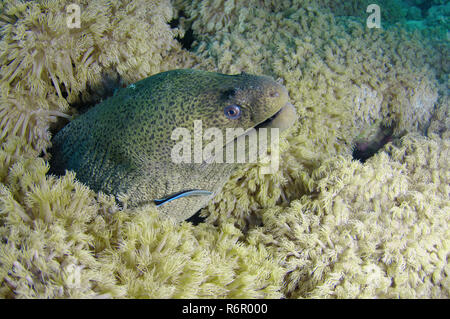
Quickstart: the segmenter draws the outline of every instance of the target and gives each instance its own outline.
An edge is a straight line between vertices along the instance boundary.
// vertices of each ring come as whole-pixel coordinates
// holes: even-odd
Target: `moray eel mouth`
[[[283,107],[273,115],[264,121],[260,123],[256,126],[255,125],[255,129],[266,127],[273,121],[271,120],[273,120],[281,113],[284,108],[285,107]]]
[[[255,126],[255,129],[264,128],[278,128],[283,131],[290,127],[296,121],[297,117],[296,111],[293,105],[289,102],[287,102],[284,107],[283,107],[270,117],[262,122]]]

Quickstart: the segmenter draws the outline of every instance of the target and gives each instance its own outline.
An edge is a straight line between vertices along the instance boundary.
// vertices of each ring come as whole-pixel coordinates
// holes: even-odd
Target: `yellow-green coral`
[[[282,10],[276,15],[270,14],[269,7],[256,5],[256,0],[247,5],[238,4],[241,8],[234,18],[241,22],[229,25],[230,32],[222,32],[220,20],[216,21],[215,31],[211,36],[204,24],[192,24],[193,31],[198,33],[199,40],[193,50],[207,58],[212,58],[220,71],[234,73],[242,70],[255,73],[268,73],[284,79],[293,99],[301,114],[314,119],[309,125],[313,135],[326,147],[341,148],[346,144],[352,144],[352,140],[362,127],[375,120],[382,119],[383,124],[394,126],[397,132],[424,129],[437,99],[437,90],[435,82],[436,73],[442,72],[438,66],[445,58],[445,52],[433,48],[434,43],[426,41],[425,37],[416,33],[406,34],[401,28],[387,31],[366,28],[363,20],[337,18],[315,6],[298,1],[292,2],[289,9]],[[185,9],[198,10],[193,1]],[[363,107],[358,107],[361,99],[366,100]],[[198,6],[209,7],[202,0]],[[233,14],[229,13],[227,18],[233,20]],[[274,35],[267,38],[266,34]]]
[[[406,33],[400,28],[393,27],[388,31],[366,29],[362,21],[336,17],[312,5],[298,1],[290,3],[290,8],[273,15],[262,6],[243,5],[239,18],[241,23],[230,24],[228,32],[221,32],[220,21],[213,33],[201,23],[191,25],[200,38],[193,50],[214,61],[220,71],[236,72],[240,70],[269,73],[284,78],[292,99],[303,119],[297,129],[287,140],[280,170],[273,176],[259,176],[255,167],[236,174],[226,186],[223,192],[209,208],[209,220],[216,222],[231,218],[245,230],[253,224],[261,225],[267,230],[262,238],[270,238],[277,230],[269,226],[278,219],[268,217],[278,212],[275,218],[282,219],[296,211],[283,209],[301,199],[309,209],[301,211],[305,216],[315,210],[325,210],[333,201],[313,200],[313,193],[330,197],[323,189],[317,189],[314,173],[326,166],[319,166],[325,160],[327,164],[335,154],[349,154],[351,146],[361,131],[375,124],[392,128],[399,135],[405,132],[432,132],[428,126],[435,109],[437,114],[448,108],[447,84],[441,85],[437,81],[444,78],[448,66],[445,51],[439,41],[430,40],[420,33]],[[448,296],[448,286],[442,290],[431,281],[426,284],[433,289],[422,293],[413,293],[416,282],[410,285],[408,293],[405,286],[390,290],[388,294],[373,288],[362,289],[363,285],[341,289],[340,294],[321,292],[319,286],[326,281],[326,273],[317,275],[312,259],[311,267],[304,270],[316,274],[310,284],[308,277],[289,272],[286,282],[289,288],[285,292],[288,297],[337,297],[402,296]],[[445,230],[448,224],[448,191],[439,194],[436,217],[444,227],[434,232],[431,238],[440,238],[439,233],[448,240],[448,234]],[[304,247],[295,245],[296,234],[290,226],[282,224],[281,230],[287,232],[284,245],[290,248],[281,254],[297,256]],[[445,110],[440,121],[434,121],[444,138],[443,148],[448,148],[448,121]],[[444,262],[436,268],[442,272],[443,285],[447,284],[446,256],[449,246],[445,243],[442,247],[445,257],[440,257]],[[448,165],[441,163],[437,184],[446,185]],[[398,273],[384,278],[378,276],[386,289]],[[345,170],[361,163],[350,162],[347,157]],[[373,191],[384,192],[380,181]],[[371,227],[361,222],[369,237]],[[405,176],[397,174],[395,182],[405,180]],[[195,2],[190,2],[186,9],[195,8]],[[321,233],[319,225],[311,236]],[[357,179],[349,181],[351,190],[352,183],[359,183]],[[358,196],[358,189],[349,197]],[[233,20],[231,9],[227,18]],[[364,276],[362,271],[358,276],[363,280]],[[392,200],[385,205],[393,205]],[[384,170],[380,164],[377,169]],[[387,223],[384,227],[392,227]]]
[[[102,72],[117,72],[126,84],[161,71],[171,50],[176,48],[178,44],[174,39],[178,30],[172,30],[167,23],[171,18],[172,13],[170,5],[165,1],[153,1],[149,4],[144,1],[87,1],[73,2],[55,1],[22,2],[13,1],[6,4],[2,11],[2,43],[0,56],[2,65],[1,76],[2,91],[8,91],[19,86],[28,88],[33,94],[43,97],[55,92],[63,104],[66,100],[70,103],[79,101],[80,95],[89,95],[89,88],[94,91],[100,88]],[[80,28],[69,28],[67,22],[69,15],[66,11],[67,6],[73,3],[80,5]],[[64,92],[68,96],[64,100]]]
[[[238,194],[232,197],[225,191],[223,195],[227,200],[219,203],[227,208],[211,211],[214,216],[229,212],[230,207],[241,207],[238,211],[248,213],[268,204],[264,197],[269,197],[272,205],[282,202],[286,204],[295,197],[295,191],[301,192],[308,188],[307,176],[311,169],[316,167],[324,160],[335,154],[348,154],[362,131],[377,124],[379,130],[384,126],[392,128],[396,134],[426,130],[438,97],[436,78],[441,61],[446,61],[440,48],[433,48],[420,33],[407,34],[401,29],[388,31],[365,29],[364,23],[348,19],[339,19],[315,6],[301,1],[280,3],[279,14],[273,15],[263,6],[257,6],[254,0],[240,11],[241,25],[233,24],[230,32],[220,32],[220,23],[214,35],[210,35],[204,27],[198,30],[199,41],[193,49],[207,58],[213,59],[219,70],[226,72],[238,72],[242,70],[257,73],[268,73],[284,79],[292,100],[301,118],[297,131],[288,138],[288,150],[282,155],[285,164],[275,176],[258,177],[252,172],[239,175],[239,188],[229,184]],[[265,190],[258,197],[250,185],[264,185]],[[191,2],[186,8],[195,7],[195,2]],[[272,37],[264,36],[271,33]]]
[[[119,210],[112,197],[95,193],[74,180],[74,174],[69,174],[57,179],[45,175],[48,169],[46,163],[16,137],[7,143],[0,152],[3,168],[10,167],[5,184],[0,184],[0,235],[3,240],[0,245],[0,277],[2,281],[0,292],[2,297],[38,298],[84,297],[179,298],[206,297],[223,298],[281,298],[280,288],[284,270],[263,245],[249,245],[240,231],[231,224],[224,224],[218,228],[205,224],[195,228],[189,223],[177,224],[171,220],[160,218],[155,210]],[[12,160],[6,159],[17,151],[26,153]]]
[[[1,136],[0,167],[0,291],[1,297],[172,297],[405,298],[448,298],[450,289],[448,260],[450,253],[449,149],[448,44],[435,27],[404,29],[402,24],[379,30],[365,28],[365,13],[355,12],[366,1],[330,2],[249,0],[245,1],[191,1],[174,0],[173,5],[166,1],[152,1],[146,18],[133,8],[143,9],[144,1],[82,1],[82,20],[93,26],[109,22],[105,29],[74,30],[68,34],[37,23],[36,12],[41,12],[41,21],[59,21],[54,12],[64,12],[64,1],[26,2],[10,1],[2,7],[3,34],[0,43]],[[257,165],[249,166],[234,175],[221,193],[203,214],[208,216],[205,224],[195,226],[162,220],[151,210],[121,210],[110,196],[96,194],[76,181],[71,173],[59,178],[45,176],[48,166],[38,152],[49,144],[48,125],[59,112],[73,113],[72,102],[96,99],[95,95],[106,87],[102,75],[119,76],[127,82],[170,68],[191,67],[195,64],[201,68],[228,73],[244,71],[282,78],[302,120],[281,143],[280,170],[272,175],[260,175]],[[19,68],[26,51],[39,45],[31,40],[39,36],[58,39],[66,46],[79,40],[83,32],[91,42],[82,44],[76,56],[66,55],[74,64],[71,77],[57,61],[41,69],[41,86],[33,85],[33,69],[29,63]],[[363,164],[350,158],[353,144],[360,134],[377,126],[395,130],[394,141]],[[181,29],[193,28],[195,40],[191,52],[185,50],[173,39],[179,32],[169,28],[167,22],[177,10],[183,10],[185,17],[180,17]],[[40,48],[42,52],[59,56],[58,44],[53,48]],[[388,18],[395,22],[405,13],[390,11]],[[137,24],[142,36],[129,30],[131,24]],[[24,43],[14,35],[31,35]],[[107,41],[94,31],[100,30]],[[17,71],[15,79],[7,78]],[[60,86],[60,96],[54,81]]]
[[[173,38],[179,34],[178,29],[171,29],[167,22],[172,18],[172,6],[166,1],[154,1],[150,2],[139,0],[113,1],[100,0],[96,1],[41,1],[25,2],[13,0],[2,5],[0,19],[1,30],[0,35],[0,95],[1,99],[0,110],[3,119],[9,118],[8,123],[1,122],[0,129],[2,138],[7,134],[30,137],[29,142],[36,144],[36,149],[42,149],[49,139],[46,132],[53,117],[62,115],[58,111],[67,111],[69,104],[97,100],[112,81],[128,84],[155,73],[179,66],[188,65],[193,62],[188,53],[181,50],[181,45]],[[80,5],[80,28],[69,28],[67,22],[69,15],[66,7],[70,4]],[[37,126],[40,134],[31,133]]]
[[[253,242],[264,242],[285,257],[286,266],[289,271],[286,278],[287,286],[284,294],[291,297],[340,298],[368,298],[375,296],[385,298],[420,298],[429,297],[448,298],[450,291],[448,258],[450,254],[450,233],[448,226],[450,219],[450,201],[448,196],[450,189],[449,162],[450,142],[436,137],[430,139],[414,136],[406,136],[399,147],[391,145],[371,159],[364,165],[347,157],[332,157],[312,173],[313,191],[290,203],[288,208],[275,207],[262,212],[263,228],[255,229],[249,236]]]

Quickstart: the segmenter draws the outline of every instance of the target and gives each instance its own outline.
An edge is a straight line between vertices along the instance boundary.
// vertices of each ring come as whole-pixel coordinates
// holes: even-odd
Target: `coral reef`
[[[24,136],[38,149],[42,150],[49,143],[48,124],[68,109],[70,104],[98,101],[108,86],[117,82],[128,84],[150,75],[172,68],[176,65],[189,65],[190,55],[181,49],[181,45],[173,38],[181,33],[176,29],[171,29],[167,22],[172,18],[172,9],[168,1],[153,1],[150,5],[145,1],[67,1],[60,0],[31,2],[11,1],[1,4],[0,25],[1,29],[0,62],[2,66],[0,72],[0,95],[2,99],[0,111],[4,119],[9,118],[8,122],[2,122],[0,128],[1,136],[11,135]],[[74,3],[80,6],[80,27],[69,28],[67,6]]]
[[[301,269],[305,266],[301,252],[318,256],[322,253],[305,250],[306,239],[294,244],[298,236],[309,238],[321,235],[323,221],[310,214],[328,209],[323,200],[312,200],[328,192],[314,186],[318,182],[314,174],[323,169],[331,176],[330,161],[343,161],[335,156],[347,156],[343,169],[349,170],[359,164],[349,160],[353,145],[363,137],[366,143],[376,142],[383,130],[392,130],[395,140],[406,133],[432,134],[434,124],[444,140],[434,144],[433,152],[439,152],[439,144],[442,150],[436,184],[444,190],[438,195],[433,222],[443,226],[430,237],[440,241],[439,232],[447,241],[438,245],[441,250],[441,263],[436,267],[442,281],[434,286],[433,280],[427,283],[427,292],[413,292],[417,283],[395,289],[363,290],[364,285],[340,287],[339,293],[333,290],[337,282],[327,288],[328,293],[319,290],[337,259],[333,259],[326,271],[309,279],[319,258],[312,258],[311,267],[288,273],[286,296],[297,297],[341,297],[448,296],[446,259],[448,254],[448,192],[444,185],[448,185],[448,164],[444,163],[448,150],[448,83],[447,76],[449,68],[447,55],[448,45],[442,45],[442,39],[432,30],[422,33],[415,31],[406,32],[403,26],[390,26],[389,30],[366,29],[363,19],[334,15],[320,7],[300,1],[277,2],[281,8],[272,3],[251,1],[239,6],[239,10],[217,10],[215,29],[213,21],[199,23],[196,15],[201,8],[214,7],[211,3],[193,1],[182,8],[187,12],[193,11],[196,23],[190,23],[189,13],[184,23],[193,30],[198,39],[193,46],[193,51],[212,61],[219,71],[232,72],[244,71],[269,74],[283,78],[302,120],[296,130],[284,142],[281,169],[273,176],[259,176],[256,166],[237,173],[211,205],[207,214],[209,222],[219,223],[230,218],[244,230],[252,232],[256,226],[262,227],[264,235],[258,238],[272,238],[278,230],[286,235],[274,239],[279,254],[282,241],[287,247],[282,254]],[[381,187],[385,184],[381,178],[373,195],[358,187],[349,197],[349,207],[365,206],[366,212],[375,209],[362,196],[371,199],[388,190]],[[379,268],[384,277],[374,276],[392,288],[399,271],[394,275],[386,272],[386,265],[379,265],[374,258],[368,262]],[[384,161],[385,166],[367,162],[367,169],[374,172],[390,165],[397,166],[403,164],[386,156],[377,159]],[[305,228],[304,233],[312,232],[311,237],[297,232],[302,226],[302,218],[315,219],[317,229]],[[397,204],[393,196],[380,211],[386,213]],[[298,210],[285,208],[299,201],[304,201],[305,208]],[[360,274],[344,275],[352,280],[362,280],[364,272],[358,267]],[[360,215],[362,225],[368,225],[366,238],[371,236],[370,222]],[[283,218],[292,219],[291,223],[280,224],[280,231],[274,225]],[[393,229],[393,225],[384,219],[380,229]],[[356,171],[347,188],[359,183]],[[223,33],[221,24],[224,20],[233,21]],[[409,175],[390,174],[400,181]],[[412,205],[408,212],[416,214],[416,206]],[[433,116],[439,116],[439,120],[429,123]],[[397,252],[397,258],[403,257],[403,252]],[[372,130],[372,134],[364,134],[365,130]],[[355,241],[364,244],[360,236]],[[362,252],[356,250],[353,254],[359,256]],[[371,182],[369,175],[363,183]],[[239,11],[239,16],[233,16],[234,11]],[[339,183],[344,177],[336,177]],[[361,199],[353,203],[355,196]],[[334,205],[329,197],[328,205]],[[424,177],[420,174],[415,182]],[[334,248],[334,239],[329,245]],[[271,15],[270,10],[279,11]]]
[[[399,147],[389,144],[383,152],[377,154],[364,164],[342,156],[334,157],[326,161],[312,173],[312,192],[293,201],[286,208],[276,207],[261,211],[263,227],[252,230],[249,236],[253,242],[263,242],[285,257],[288,274],[285,280],[287,284],[284,294],[288,297],[341,298],[370,298],[376,296],[382,298],[449,298],[449,268],[447,263],[450,241],[448,228],[450,208],[448,196],[450,189],[449,162],[450,142],[435,136],[431,139],[408,135],[403,138]]]
[[[280,2],[280,14],[268,14],[269,9],[252,2],[239,10],[241,22],[228,32],[220,32],[220,22],[213,33],[204,28],[193,31],[199,37],[193,47],[194,51],[213,61],[219,71],[234,73],[242,71],[270,74],[283,79],[301,118],[299,127],[288,139],[289,149],[284,152],[285,164],[277,175],[260,178],[251,172],[245,172],[236,196],[228,197],[224,192],[225,211],[213,207],[210,211],[213,216],[219,216],[232,210],[239,214],[282,201],[286,203],[297,197],[296,192],[308,189],[306,181],[299,182],[299,176],[304,176],[324,160],[336,154],[350,154],[362,131],[377,124],[375,131],[391,128],[398,137],[405,132],[425,132],[437,102],[439,89],[436,83],[442,72],[448,68],[444,49],[436,48],[419,33],[407,33],[400,28],[387,31],[372,29],[366,31],[364,23],[353,19],[337,18],[319,8],[297,2]],[[183,9],[188,13],[190,7],[198,11],[195,0]],[[253,190],[264,186],[264,194],[257,196]],[[246,185],[247,176],[253,186]],[[209,6],[202,1],[199,6]]]
[[[283,269],[263,245],[246,245],[241,232],[231,224],[223,225],[218,228],[206,224],[195,228],[190,223],[177,224],[172,220],[159,218],[157,210],[119,210],[111,196],[97,195],[85,186],[74,180],[74,174],[70,173],[58,179],[46,176],[49,167],[31,148],[16,137],[4,144],[0,154],[3,176],[7,170],[8,187],[0,183],[0,237],[0,277],[2,281],[0,296],[5,297],[36,298],[88,298],[96,297],[167,298],[218,297],[239,298],[280,298],[281,294],[279,290],[284,274]],[[23,154],[11,160],[16,153]]]
[[[66,1],[23,2],[11,0],[1,4],[0,29],[0,296],[9,298],[56,297],[200,298],[204,297],[279,298],[449,298],[450,213],[449,186],[450,107],[448,74],[450,69],[444,2],[438,0],[425,7],[424,1],[381,1],[383,29],[366,29],[365,1],[275,1],[263,0],[229,1],[222,0],[188,1],[80,1],[82,28],[67,30],[64,17]],[[111,196],[96,193],[79,183],[71,172],[60,178],[46,175],[49,166],[39,153],[48,147],[50,122],[76,114],[78,105],[89,105],[100,99],[110,87],[131,82],[160,71],[183,67],[194,67],[227,73],[245,72],[270,75],[283,81],[301,119],[281,141],[280,170],[273,175],[261,175],[257,164],[248,166],[233,175],[219,196],[202,212],[207,222],[194,226],[187,222],[178,224],[160,218],[153,209],[120,209]],[[378,143],[384,136],[391,135],[377,153],[362,163],[351,158],[356,144]],[[189,52],[176,40],[189,31],[195,39]],[[172,17],[180,23],[176,29],[169,27]],[[421,19],[411,24],[407,19]]]

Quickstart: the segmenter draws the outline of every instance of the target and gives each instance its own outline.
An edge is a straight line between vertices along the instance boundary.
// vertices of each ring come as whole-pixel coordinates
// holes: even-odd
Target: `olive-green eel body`
[[[286,89],[270,77],[245,74],[231,75],[188,69],[183,69],[160,73],[118,90],[113,96],[103,101],[72,121],[54,136],[51,149],[50,172],[61,176],[67,170],[75,171],[77,179],[94,190],[116,195],[126,195],[130,207],[153,203],[158,200],[174,197],[158,207],[162,214],[181,220],[188,218],[208,203],[221,189],[233,171],[241,164],[227,163],[195,163],[193,157],[192,163],[176,163],[173,159],[173,148],[181,141],[173,139],[176,128],[185,128],[194,136],[194,121],[200,121],[203,131],[214,127],[224,133],[223,146],[230,142],[225,137],[226,128],[243,128],[246,133],[253,128],[268,127],[278,127],[282,130],[290,126],[296,118],[294,107],[289,103]],[[185,196],[178,196],[185,191],[192,191]],[[197,150],[191,142],[192,151]],[[204,191],[196,194],[195,189]]]

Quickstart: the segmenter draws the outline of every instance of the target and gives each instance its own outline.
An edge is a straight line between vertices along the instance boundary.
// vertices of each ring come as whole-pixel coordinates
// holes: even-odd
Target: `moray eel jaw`
[[[297,120],[297,116],[296,111],[293,105],[289,102],[287,102],[284,107],[283,107],[273,115],[266,120],[258,124],[254,129],[263,128],[279,128],[280,132],[284,131],[293,125],[296,120]]]

